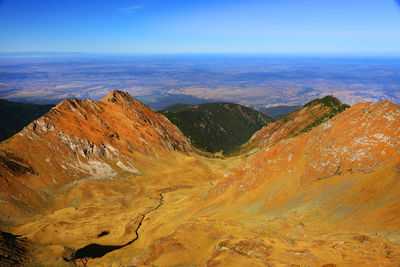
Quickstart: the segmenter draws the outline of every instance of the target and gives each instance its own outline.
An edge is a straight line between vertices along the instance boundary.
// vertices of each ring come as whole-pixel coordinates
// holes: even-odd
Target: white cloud
[[[142,5],[133,5],[128,7],[122,8],[117,9],[121,12],[129,14],[131,14],[140,9],[142,9],[145,7]]]

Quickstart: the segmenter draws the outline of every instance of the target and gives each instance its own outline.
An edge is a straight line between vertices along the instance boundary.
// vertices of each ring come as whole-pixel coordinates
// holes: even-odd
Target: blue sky
[[[41,51],[115,53],[282,53],[373,54],[400,55],[400,0],[232,0],[120,0],[0,0],[0,52]]]

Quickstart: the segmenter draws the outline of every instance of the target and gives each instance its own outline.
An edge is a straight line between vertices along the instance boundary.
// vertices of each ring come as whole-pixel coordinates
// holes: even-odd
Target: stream
[[[150,213],[156,210],[164,204],[164,198],[163,193],[160,193],[160,198],[159,203],[156,207],[141,215],[142,217],[135,231],[136,237],[132,240],[123,245],[118,246],[104,245],[97,244],[93,243],[86,246],[77,250],[68,258],[64,257],[62,258],[66,261],[73,261],[81,259],[90,258],[98,258],[102,257],[108,253],[113,251],[124,247],[130,245],[140,238],[138,232],[146,216]]]

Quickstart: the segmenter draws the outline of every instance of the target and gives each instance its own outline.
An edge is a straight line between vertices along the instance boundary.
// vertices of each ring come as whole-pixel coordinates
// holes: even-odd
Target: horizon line
[[[359,57],[400,57],[400,52],[382,52],[378,51],[364,52],[287,52],[289,51],[283,52],[101,52],[79,51],[0,51],[0,56],[38,56],[65,55],[87,55],[98,56],[102,55],[123,56],[168,56],[203,55],[244,55],[267,56],[319,56],[338,57],[342,56]]]

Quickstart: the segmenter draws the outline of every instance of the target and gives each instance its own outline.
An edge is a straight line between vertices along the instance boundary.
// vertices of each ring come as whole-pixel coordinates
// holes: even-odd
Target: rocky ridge
[[[264,127],[253,135],[247,143],[242,146],[241,151],[243,153],[251,151],[252,149],[256,149],[264,148],[270,145],[272,145],[284,139],[287,139],[309,131],[313,128],[330,119],[342,112],[350,106],[342,103],[336,98],[332,96],[327,96],[323,98],[311,101],[292,113],[279,120]]]
[[[163,116],[158,114],[126,93],[118,91],[113,91],[99,102],[88,100],[66,99],[50,110],[47,114],[31,123],[15,136],[0,144],[0,181],[4,187],[0,196],[5,202],[4,206],[18,207],[25,211],[32,210],[39,206],[38,202],[49,201],[56,190],[64,185],[86,179],[109,179],[117,177],[124,173],[129,173],[136,175],[141,173],[136,164],[146,159],[155,159],[172,151],[187,153],[193,151],[190,141],[173,125]]]

